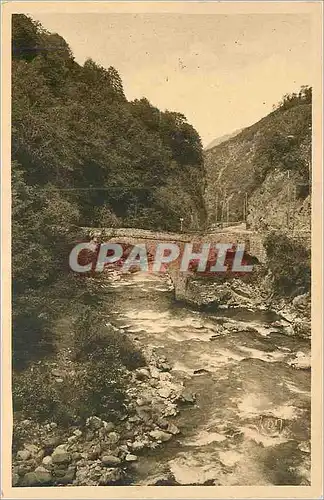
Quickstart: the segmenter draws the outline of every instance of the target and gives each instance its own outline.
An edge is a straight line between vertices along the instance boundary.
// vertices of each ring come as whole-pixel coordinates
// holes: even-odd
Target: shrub
[[[293,240],[283,233],[273,232],[267,236],[264,244],[267,252],[268,264],[273,276],[276,290],[279,294],[288,295],[292,295],[297,289],[299,293],[309,292],[311,283],[311,270],[310,251],[305,248],[302,244]]]

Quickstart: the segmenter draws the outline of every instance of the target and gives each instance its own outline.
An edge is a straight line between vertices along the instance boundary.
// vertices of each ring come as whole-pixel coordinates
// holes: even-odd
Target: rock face
[[[269,157],[276,146],[276,140],[281,139],[281,147],[285,144],[287,156],[298,158],[299,163],[307,167],[307,162],[311,162],[311,104],[301,103],[289,109],[278,109],[250,127],[243,130],[233,138],[205,152],[206,185],[205,200],[209,224],[213,224],[220,219],[221,201],[226,193],[231,204],[230,220],[236,221],[242,220],[242,209],[246,193],[248,197],[248,221],[253,228],[259,226],[261,218],[269,226],[275,228],[285,228],[287,224],[287,216],[290,201],[287,195],[287,186],[290,182],[290,191],[299,193],[298,186],[302,172],[296,168],[293,175],[287,178],[287,170],[282,167],[284,153],[278,155],[274,161],[269,161]],[[310,200],[307,191],[294,198],[294,210],[292,214],[295,229],[300,228],[309,229],[310,223]],[[303,135],[297,132],[302,123],[305,127]],[[240,172],[240,179],[238,184],[236,172]],[[295,136],[293,141],[288,140],[291,136]],[[308,182],[304,175],[304,182]]]

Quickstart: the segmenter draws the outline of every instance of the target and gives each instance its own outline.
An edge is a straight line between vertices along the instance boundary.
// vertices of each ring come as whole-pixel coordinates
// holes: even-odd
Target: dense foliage
[[[145,98],[128,103],[124,94],[122,82],[118,72],[112,67],[106,69],[89,59],[81,66],[75,62],[68,45],[59,35],[46,32],[40,25],[24,15],[14,15],[13,23],[13,157],[21,167],[24,181],[44,193],[58,191],[66,204],[70,202],[73,217],[84,225],[94,226],[107,225],[112,218],[116,224],[161,229],[178,229],[180,215],[185,217],[187,228],[200,224],[203,211],[201,180],[203,172],[202,159],[202,145],[198,134],[182,114],[168,111],[163,112],[153,106]],[[169,196],[169,185],[181,184],[182,191],[188,191],[188,196],[179,200],[176,192]],[[189,190],[187,184],[183,185],[183,177],[191,179]]]
[[[296,241],[290,238],[285,233],[270,232],[265,241],[265,246],[267,253],[267,257],[268,265],[273,277],[275,289],[277,293],[288,296],[293,294],[298,295],[306,292],[310,292],[311,280],[311,257],[310,253],[301,242]]]
[[[286,94],[278,105],[273,113],[274,117],[272,126],[269,126],[265,134],[261,137],[257,143],[254,162],[255,174],[256,183],[261,183],[274,165],[281,170],[292,174],[298,187],[297,193],[301,198],[305,198],[309,193],[311,170],[311,147],[312,125],[312,88],[307,86],[303,86],[299,93]],[[284,126],[287,112],[289,113],[289,123],[290,131]]]
[[[104,68],[89,58],[82,66],[76,63],[68,45],[61,36],[47,32],[39,23],[24,15],[13,15],[12,30],[12,182],[13,334],[15,361],[29,359],[32,353],[37,357],[40,350],[49,348],[53,326],[57,318],[68,312],[72,302],[80,300],[83,284],[68,273],[68,252],[75,239],[71,226],[126,226],[174,230],[179,229],[179,217],[184,217],[184,228],[199,227],[204,216],[202,193],[203,163],[200,137],[182,114],[157,109],[145,99],[128,102],[125,96],[121,79],[114,67]]]

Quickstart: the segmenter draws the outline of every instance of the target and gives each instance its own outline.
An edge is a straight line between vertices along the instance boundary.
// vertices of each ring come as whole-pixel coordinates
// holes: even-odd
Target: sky
[[[283,95],[299,89],[301,85],[312,85],[313,65],[311,55],[312,51],[311,24],[307,14],[142,14],[121,13],[81,14],[35,13],[29,12],[31,16],[41,22],[46,29],[60,34],[68,42],[77,62],[82,64],[89,56],[104,67],[114,66],[122,78],[126,97],[130,100],[145,97],[156,107],[183,113],[199,133],[205,146],[216,138],[253,124],[272,110],[273,104],[278,103]]]

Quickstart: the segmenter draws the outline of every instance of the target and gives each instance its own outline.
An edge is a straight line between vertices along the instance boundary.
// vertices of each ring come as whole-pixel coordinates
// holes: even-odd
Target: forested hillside
[[[182,114],[156,109],[145,98],[129,102],[125,97],[121,78],[114,67],[104,68],[89,59],[82,66],[77,64],[67,43],[60,35],[49,33],[39,23],[24,15],[13,15],[12,30],[12,133],[13,287],[14,337],[15,353],[20,352],[25,357],[27,349],[33,352],[42,345],[52,320],[59,315],[55,299],[63,297],[68,289],[68,295],[78,294],[76,284],[71,285],[67,269],[69,244],[75,243],[71,225],[98,227],[121,226],[174,230],[179,230],[179,217],[184,217],[184,229],[199,227],[204,220],[204,208],[202,195],[204,174],[201,141],[199,135]]]
[[[163,112],[152,106],[145,98],[128,103],[124,94],[122,80],[114,67],[106,69],[89,59],[81,66],[75,62],[69,46],[61,36],[49,33],[40,25],[23,15],[14,15],[13,20],[13,66],[12,70],[13,118],[13,146],[14,172],[22,171],[26,185],[39,185],[39,191],[51,193],[51,197],[69,204],[70,219],[85,225],[116,225],[166,229],[178,229],[180,215],[185,217],[186,226],[191,228],[200,224],[203,216],[203,205],[200,186],[203,173],[201,140],[198,134],[182,114],[167,111]],[[68,188],[74,191],[63,191]]]
[[[252,126],[245,129],[233,138],[205,152],[206,184],[206,200],[209,222],[213,223],[221,219],[225,220],[228,214],[230,221],[242,220],[246,218],[251,227],[257,229],[261,226],[265,226],[269,229],[309,229],[310,223],[311,144],[312,126],[311,88],[304,86],[298,94],[286,95],[273,112]]]

